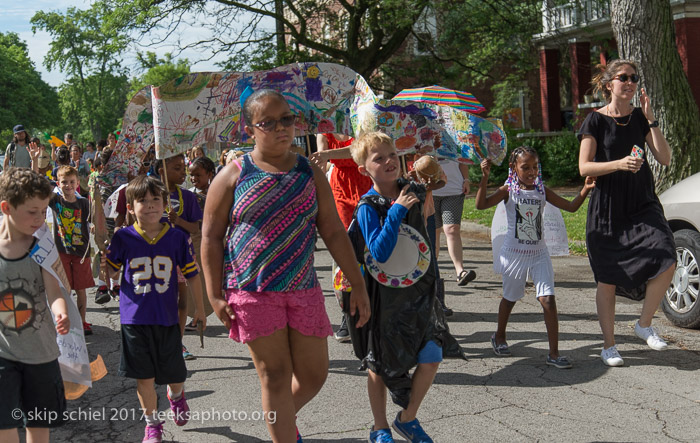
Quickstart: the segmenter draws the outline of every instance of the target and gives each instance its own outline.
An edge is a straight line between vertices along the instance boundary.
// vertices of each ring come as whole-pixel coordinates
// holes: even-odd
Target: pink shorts
[[[90,256],[88,254],[81,265],[82,256],[80,256],[58,252],[68,278],[68,282],[73,290],[78,290],[87,289],[96,285],[92,276],[92,269]]]
[[[232,321],[229,337],[238,342],[247,343],[261,337],[270,335],[278,330],[288,326],[307,336],[326,337],[332,335],[332,328],[325,307],[325,301],[323,293],[320,287],[310,289],[286,292],[252,292],[236,289],[227,289],[226,294],[227,302],[234,312],[236,318]]]

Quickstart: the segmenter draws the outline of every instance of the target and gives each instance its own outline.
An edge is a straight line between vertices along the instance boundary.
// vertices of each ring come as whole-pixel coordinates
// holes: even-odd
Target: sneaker
[[[191,354],[183,344],[182,347],[182,351],[183,359],[186,360],[196,360],[196,358],[192,353]]]
[[[340,325],[338,329],[334,334],[334,338],[339,342],[343,343],[352,341],[351,339],[347,325],[345,316],[344,314]]]
[[[493,334],[491,338],[491,344],[495,355],[500,356],[510,356],[512,355],[508,345],[506,342],[499,344],[496,343],[495,334]]]
[[[194,325],[193,321],[191,322],[186,324],[184,328],[185,331],[189,331],[190,332],[198,330],[196,325]]]
[[[119,299],[120,289],[120,285],[114,285],[114,287],[109,291],[111,296],[113,299],[117,300]]]
[[[184,426],[188,421],[190,416],[189,411],[189,407],[186,400],[185,396],[185,392],[183,388],[181,396],[178,400],[173,401],[170,397],[170,392],[167,388],[167,395],[170,405],[171,410],[173,413],[173,420],[177,426]]]
[[[659,336],[655,328],[651,326],[644,328],[640,326],[638,320],[635,324],[635,334],[647,343],[649,347],[655,350],[663,350],[667,348],[667,343],[661,338]]]
[[[399,411],[396,418],[392,424],[392,428],[401,436],[410,442],[415,443],[433,443],[433,441],[425,432],[421,426],[417,418],[409,422],[402,423],[400,420],[401,411]]]
[[[445,306],[443,306],[443,312],[445,317],[451,317],[454,313],[454,311],[452,309]]]
[[[568,359],[568,358],[564,356],[560,356],[555,359],[551,358],[552,357],[548,355],[546,360],[546,364],[549,365],[553,366],[560,369],[567,369],[572,368],[572,364]]]
[[[459,275],[457,279],[457,282],[458,286],[465,286],[476,278],[476,274],[474,270],[468,270],[470,271],[462,270]]]
[[[83,322],[83,328],[84,334],[85,336],[94,334],[93,333],[92,328],[92,324],[85,322]]]
[[[96,292],[95,298],[95,302],[101,305],[106,303],[110,301],[112,297],[111,296],[107,287],[105,286],[100,286]]]
[[[299,432],[298,427],[296,427],[296,439],[297,443],[303,443],[303,440]]]
[[[141,443],[162,443],[163,426],[162,422],[156,425],[146,425],[144,438]]]
[[[385,429],[373,430],[370,431],[369,442],[372,443],[395,443],[390,429],[388,428],[383,428]]]
[[[611,367],[622,366],[624,365],[624,362],[616,348],[616,344],[611,347],[606,349],[604,347],[601,353],[601,358],[606,365]]]

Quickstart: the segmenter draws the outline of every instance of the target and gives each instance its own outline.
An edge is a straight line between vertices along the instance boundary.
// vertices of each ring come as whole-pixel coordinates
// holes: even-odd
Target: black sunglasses
[[[617,79],[622,82],[624,83],[628,81],[629,80],[633,83],[638,83],[640,79],[639,75],[635,74],[629,75],[625,74],[621,74],[614,77],[613,78],[613,79]]]
[[[271,132],[277,127],[277,123],[280,123],[285,129],[291,126],[295,123],[297,119],[297,115],[288,115],[281,118],[277,120],[267,120],[251,125],[254,127],[258,128],[264,132]]]

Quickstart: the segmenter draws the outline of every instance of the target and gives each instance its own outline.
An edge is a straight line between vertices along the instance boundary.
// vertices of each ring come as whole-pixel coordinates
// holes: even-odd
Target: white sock
[[[147,425],[151,426],[155,426],[159,424],[160,422],[158,419],[157,415],[158,415],[157,411],[154,411],[153,413],[149,415],[145,415],[145,418]]]
[[[169,398],[173,401],[179,400],[181,398],[183,391],[183,389],[182,389],[178,392],[174,392],[168,385],[167,389],[169,396]]]

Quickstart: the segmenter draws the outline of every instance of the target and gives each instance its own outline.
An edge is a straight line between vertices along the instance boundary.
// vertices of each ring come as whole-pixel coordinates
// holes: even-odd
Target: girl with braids
[[[193,187],[189,189],[195,196],[201,210],[203,211],[209,186],[216,173],[216,165],[211,159],[205,156],[194,157],[189,166],[189,173]],[[191,236],[196,256],[197,265],[202,269],[201,256],[201,230],[191,234]],[[209,316],[213,311],[207,295],[205,280],[201,278],[203,295],[204,315]],[[188,291],[187,313],[188,317],[194,318],[195,306],[195,301],[193,291]],[[196,323],[190,322],[185,325],[185,331],[197,331]]]
[[[524,296],[525,283],[529,273],[535,285],[537,298],[543,308],[544,318],[549,344],[549,352],[545,363],[563,369],[573,367],[568,358],[559,354],[558,345],[558,321],[554,290],[554,276],[550,257],[543,236],[542,218],[546,202],[566,211],[575,212],[581,205],[589,192],[595,185],[595,178],[587,176],[584,186],[576,197],[570,202],[544,186],[537,152],[532,147],[520,146],[512,152],[509,161],[509,175],[505,184],[497,189],[493,194],[486,196],[486,192],[491,163],[487,158],[481,162],[482,176],[476,198],[476,208],[481,210],[496,206],[500,201],[505,203],[508,230],[500,252],[500,259],[496,266],[497,272],[502,274],[503,284],[503,296],[499,307],[497,332],[490,337],[494,353],[499,356],[510,356],[511,352],[506,341],[506,327],[511,312],[516,302]]]
[[[602,92],[608,104],[587,116],[578,135],[580,142],[579,167],[581,175],[596,175],[598,179],[589,204],[586,231],[586,237],[589,259],[597,283],[596,304],[604,342],[601,357],[607,366],[621,366],[625,363],[617,351],[614,337],[615,293],[637,300],[644,299],[641,315],[635,326],[635,334],[655,350],[662,350],[668,346],[651,326],[652,319],[673,277],[676,260],[675,246],[673,236],[656,193],[653,175],[646,159],[649,152],[660,165],[669,166],[671,159],[671,150],[660,129],[645,90],[641,89],[639,98],[641,107],[636,109],[631,103],[635,96],[640,78],[635,64],[628,60],[615,60],[602,69],[592,82],[597,90]],[[649,149],[645,152],[645,142]]]

